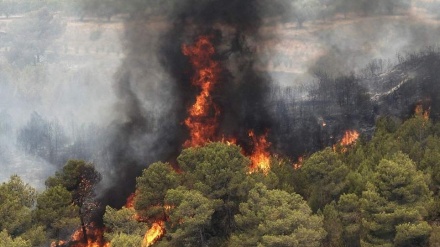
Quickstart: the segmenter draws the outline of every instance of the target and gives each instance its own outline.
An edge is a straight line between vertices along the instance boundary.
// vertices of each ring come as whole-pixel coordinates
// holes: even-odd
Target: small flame
[[[303,163],[303,157],[301,156],[299,157],[297,162],[293,164],[293,168],[296,170],[300,169],[302,167]]]
[[[237,143],[237,139],[232,137],[228,138],[227,139],[224,135],[221,139],[221,142],[229,146],[234,145],[238,144]]]
[[[51,243],[50,247],[54,247],[63,246],[67,244],[66,241],[61,240],[59,241],[55,241]]]
[[[166,212],[170,212],[173,207],[174,209],[174,206],[170,205],[164,205],[164,208]]]
[[[421,103],[420,103],[416,105],[415,111],[414,111],[416,116],[422,116],[425,120],[429,120],[430,112],[430,108],[427,109],[429,110],[424,110],[424,109]]]
[[[127,208],[134,208],[134,202],[136,194],[137,193],[132,193],[127,199],[125,206]]]
[[[269,146],[270,148],[271,143],[267,141],[267,133],[259,137],[256,137],[253,131],[249,131],[249,137],[251,137],[253,141],[254,147],[253,153],[250,155],[251,165],[250,170],[251,174],[257,170],[261,170],[265,173],[268,174],[267,173],[270,169],[270,154],[268,151]]]
[[[142,247],[148,247],[152,245],[157,241],[165,234],[165,230],[164,228],[165,222],[163,221],[157,221],[152,224],[151,228],[147,231],[145,235],[142,243]]]
[[[357,141],[359,137],[359,133],[357,131],[353,130],[347,130],[344,135],[340,143],[333,146],[333,149],[335,152],[339,150],[340,152],[344,153],[347,151],[347,147],[353,144]]]

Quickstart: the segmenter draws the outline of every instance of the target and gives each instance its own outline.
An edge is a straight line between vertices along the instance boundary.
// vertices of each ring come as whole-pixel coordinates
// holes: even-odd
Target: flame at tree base
[[[270,168],[270,154],[268,150],[269,146],[270,148],[271,143],[267,141],[267,133],[259,137],[256,137],[253,131],[249,131],[249,137],[251,137],[253,141],[254,148],[252,153],[249,157],[251,161],[250,174],[259,170],[264,171],[262,172],[266,174],[269,172]]]
[[[157,221],[159,222],[154,222],[151,227],[146,233],[143,240],[142,245],[142,247],[148,247],[152,245],[158,241],[165,233],[165,222],[163,221]]]
[[[106,242],[103,237],[105,229],[97,227],[92,224],[89,226],[87,226],[86,230],[87,238],[87,242],[88,243],[84,242],[84,238],[82,228],[77,229],[71,236],[71,240],[67,241],[63,241],[53,242],[51,243],[50,247],[67,246],[72,247],[111,247],[110,243]]]

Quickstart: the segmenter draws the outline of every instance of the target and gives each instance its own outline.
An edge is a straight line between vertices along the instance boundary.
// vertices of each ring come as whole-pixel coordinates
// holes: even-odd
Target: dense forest
[[[141,246],[146,232],[153,227],[160,227],[160,240],[154,246],[376,246],[437,246],[440,242],[440,201],[439,197],[440,179],[440,124],[429,119],[429,110],[419,106],[412,117],[403,122],[393,118],[385,117],[378,119],[373,137],[369,141],[362,137],[354,144],[347,146],[337,145],[312,154],[293,166],[290,161],[279,156],[271,157],[271,170],[249,172],[250,160],[241,154],[241,147],[222,143],[209,143],[204,146],[184,149],[178,157],[176,164],[158,162],[148,166],[136,180],[136,192],[120,210],[106,206],[102,223],[97,222],[95,217],[100,207],[95,198],[94,188],[100,178],[92,164],[77,160],[69,160],[62,169],[46,180],[46,189],[40,193],[22,181],[19,176],[14,176],[0,186],[1,246],[46,246],[50,243],[76,243],[69,235],[77,229],[86,231],[95,224],[105,224],[104,242],[110,242],[112,246]]]

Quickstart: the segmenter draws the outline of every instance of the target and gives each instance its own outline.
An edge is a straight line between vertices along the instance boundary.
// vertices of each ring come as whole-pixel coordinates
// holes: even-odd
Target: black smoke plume
[[[374,133],[374,123],[380,115],[390,115],[407,118],[412,112],[416,103],[422,99],[425,105],[430,104],[432,116],[438,118],[438,94],[437,69],[439,58],[437,50],[406,58],[387,68],[378,62],[367,64],[368,74],[361,70],[371,56],[354,65],[350,58],[358,45],[356,39],[341,42],[339,35],[346,36],[344,29],[341,33],[322,32],[319,39],[330,44],[329,51],[311,66],[314,77],[306,90],[299,92],[277,88],[262,65],[266,59],[258,50],[269,34],[262,32],[263,25],[275,25],[266,22],[281,14],[273,9],[283,10],[286,15],[289,11],[274,5],[284,1],[244,0],[187,0],[174,2],[165,12],[155,17],[145,13],[133,13],[125,23],[125,58],[115,78],[114,88],[119,100],[117,107],[118,120],[112,123],[112,137],[104,159],[108,167],[106,174],[108,189],[102,202],[115,207],[121,207],[130,193],[134,192],[135,180],[148,165],[156,161],[174,161],[189,134],[184,124],[188,107],[194,103],[198,89],[190,84],[194,72],[188,58],[182,52],[182,45],[192,45],[200,35],[209,36],[216,49],[214,59],[221,64],[221,75],[213,93],[213,101],[221,110],[217,136],[234,137],[247,153],[253,147],[247,131],[252,130],[258,135],[268,132],[272,147],[278,153],[293,158],[309,154],[338,141],[346,130],[355,129],[367,135]],[[356,37],[364,37],[363,30],[375,33],[377,42],[365,46],[366,51],[375,51],[375,45],[382,44],[379,48],[388,44],[378,31],[362,24],[355,24],[347,32]],[[425,45],[410,40],[397,47],[413,47],[413,42],[419,47]],[[382,26],[382,20],[373,20],[378,26]],[[402,23],[402,33],[407,33]],[[363,57],[362,52],[355,56]],[[400,37],[400,31],[394,35]]]
[[[134,191],[135,179],[148,164],[158,160],[171,161],[178,155],[183,143],[188,137],[188,129],[182,124],[187,115],[187,107],[193,104],[198,91],[191,85],[192,69],[187,57],[183,55],[181,49],[183,44],[193,44],[199,35],[206,35],[210,37],[217,51],[214,59],[221,63],[222,71],[220,80],[213,93],[214,102],[222,109],[218,136],[232,136],[238,139],[238,143],[246,149],[250,147],[248,131],[253,129],[256,134],[262,134],[271,129],[272,120],[266,106],[266,94],[271,86],[269,76],[264,72],[256,70],[255,64],[259,58],[256,54],[255,47],[260,38],[258,32],[262,22],[260,15],[263,6],[256,0],[245,1],[237,0],[184,1],[170,12],[168,21],[163,22],[159,21],[155,22],[139,14],[125,23],[126,57],[116,77],[115,88],[119,101],[117,108],[119,113],[119,121],[113,123],[113,138],[108,150],[109,181],[112,185],[106,194],[110,198],[105,203],[114,206],[122,206],[128,195]]]

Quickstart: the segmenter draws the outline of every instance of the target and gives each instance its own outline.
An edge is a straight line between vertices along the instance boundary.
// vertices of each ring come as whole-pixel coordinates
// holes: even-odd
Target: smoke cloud
[[[183,143],[188,137],[188,131],[182,123],[187,115],[187,109],[194,101],[198,90],[191,85],[192,69],[187,57],[181,51],[183,44],[193,44],[199,35],[206,35],[210,37],[217,51],[214,59],[221,63],[222,71],[220,80],[213,93],[214,102],[221,108],[221,116],[219,134],[236,137],[242,146],[248,145],[248,131],[253,129],[258,134],[262,134],[271,128],[271,121],[265,105],[266,93],[270,87],[270,77],[264,72],[256,70],[255,64],[259,58],[254,50],[260,39],[258,32],[262,22],[259,1],[186,1],[173,10],[164,26],[159,30],[153,30],[159,25],[148,26],[143,18],[127,21],[125,25],[127,42],[126,47],[126,57],[118,73],[114,87],[119,99],[118,108],[121,120],[114,123],[115,136],[109,151],[111,157],[109,163],[115,175],[111,180],[116,186],[110,189],[112,197],[119,194],[121,199],[126,197],[134,189],[134,179],[146,165],[157,160],[170,161],[178,155]],[[122,181],[126,188],[119,187]]]
[[[275,151],[294,158],[335,143],[347,129],[357,129],[368,135],[372,133],[375,120],[381,114],[386,114],[385,100],[374,100],[372,96],[378,87],[372,81],[388,80],[386,74],[379,74],[392,69],[398,62],[397,54],[416,51],[436,42],[438,24],[427,23],[424,15],[406,1],[389,1],[376,5],[366,0],[352,5],[345,1],[341,3],[327,3],[323,8],[318,1],[241,1],[237,0],[219,1],[213,0],[168,2],[166,10],[162,16],[156,19],[147,14],[136,12],[125,24],[125,59],[117,74],[114,88],[118,98],[118,116],[112,127],[113,138],[108,148],[109,184],[109,195],[118,195],[120,206],[129,193],[133,192],[135,178],[149,163],[160,160],[172,162],[188,138],[188,131],[183,124],[188,108],[194,101],[198,89],[191,85],[191,78],[194,72],[188,59],[182,52],[182,44],[192,45],[200,34],[209,36],[216,49],[215,60],[221,63],[222,73],[213,93],[213,100],[221,110],[218,135],[234,136],[247,152],[251,147],[248,131],[253,129],[258,134],[268,132]],[[391,112],[406,111],[412,106],[407,104]],[[398,85],[399,81],[393,81],[392,86]]]

